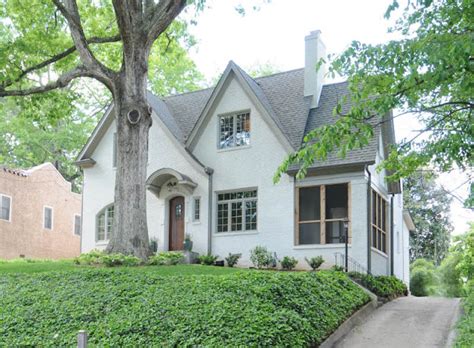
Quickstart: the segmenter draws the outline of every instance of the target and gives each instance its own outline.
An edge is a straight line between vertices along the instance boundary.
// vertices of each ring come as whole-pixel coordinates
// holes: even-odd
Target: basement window
[[[218,145],[219,149],[224,149],[236,147],[247,146],[250,144],[250,112],[244,112],[242,113],[237,113],[219,116],[219,141]]]

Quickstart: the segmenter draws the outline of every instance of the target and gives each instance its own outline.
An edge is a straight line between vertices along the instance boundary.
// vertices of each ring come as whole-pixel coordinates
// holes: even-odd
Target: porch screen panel
[[[326,185],[325,210],[326,232],[326,243],[345,243],[345,229],[344,224],[345,220],[347,227],[348,213],[348,188],[347,184],[339,184],[335,185]]]
[[[321,195],[320,186],[313,187],[301,188],[299,190],[299,200],[298,229],[298,238],[299,244],[321,244]]]

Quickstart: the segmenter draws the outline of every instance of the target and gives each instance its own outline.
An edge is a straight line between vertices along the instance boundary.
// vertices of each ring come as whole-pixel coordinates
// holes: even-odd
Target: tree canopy
[[[78,190],[81,183],[81,174],[79,168],[73,164],[74,160],[90,134],[106,106],[112,102],[110,92],[102,85],[87,79],[80,79],[72,83],[64,89],[36,95],[9,98],[0,102],[0,163],[7,166],[18,167],[30,167],[48,161],[56,163],[63,176]],[[70,68],[75,60],[69,33],[61,29],[58,14],[51,10],[44,1],[32,1],[27,4],[17,1],[2,1],[0,28],[1,36],[0,66],[4,67],[0,72],[0,88],[27,88],[37,81],[42,87]],[[149,87],[157,96],[196,90],[204,79],[188,55],[188,50],[196,44],[195,40],[188,32],[188,24],[182,20],[173,22],[166,32],[154,44],[150,55],[149,78]],[[120,43],[113,29],[105,29],[104,24],[113,27],[113,11],[110,5],[94,13],[94,20],[88,21],[85,27],[96,34],[111,35],[109,39],[94,40],[106,43],[100,44],[100,57],[111,66],[120,66]],[[81,10],[92,11],[88,2],[79,2]],[[48,26],[35,30],[30,23]],[[22,33],[21,38],[15,36],[15,32]]]
[[[300,164],[299,178],[304,176],[308,167],[316,160],[324,160],[331,151],[338,151],[342,157],[349,150],[365,146],[374,134],[374,128],[402,114],[409,114],[421,124],[420,129],[412,138],[403,140],[393,147],[387,159],[382,163],[382,167],[393,171],[390,180],[410,175],[419,168],[428,166],[441,171],[448,171],[454,167],[471,171],[473,163],[472,153],[474,126],[473,118],[474,98],[474,2],[467,0],[420,0],[408,2],[401,16],[390,30],[402,38],[375,46],[354,41],[341,55],[330,57],[329,72],[330,76],[341,75],[347,78],[351,95],[351,109],[346,113],[342,113],[342,99],[333,112],[339,118],[334,124],[320,127],[307,134],[300,150],[290,155],[280,167],[275,177],[275,181],[293,164]],[[395,0],[385,14],[388,19],[399,6],[399,1]]]
[[[436,184],[436,175],[430,171],[416,171],[404,180],[404,207],[409,210],[417,230],[410,237],[410,257],[411,261],[421,258],[434,261],[438,266],[447,254],[450,242],[450,235],[453,229],[450,219],[450,206],[452,199],[445,191]]]

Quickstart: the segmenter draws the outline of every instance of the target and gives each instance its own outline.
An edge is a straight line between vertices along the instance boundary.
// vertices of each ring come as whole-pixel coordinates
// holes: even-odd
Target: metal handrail
[[[341,267],[347,272],[354,272],[366,274],[369,274],[368,270],[357,261],[353,258],[349,256],[339,252],[335,252],[335,265],[339,267]]]

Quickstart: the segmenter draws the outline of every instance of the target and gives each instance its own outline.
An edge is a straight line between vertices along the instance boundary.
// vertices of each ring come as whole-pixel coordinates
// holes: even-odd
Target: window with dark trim
[[[387,219],[388,213],[388,203],[382,196],[372,189],[371,200],[371,230],[372,228],[371,243],[372,247],[385,253],[387,252],[387,229],[388,223]]]
[[[0,194],[0,219],[3,220],[10,221],[11,219],[11,197],[4,195]]]
[[[224,149],[234,147],[245,146],[250,144],[250,112],[245,112],[243,113],[239,113],[219,116],[219,143],[218,145],[219,149]]]
[[[240,191],[224,193],[219,193],[217,200],[217,233],[233,232],[252,231],[257,230],[257,190],[248,190],[246,191]]]
[[[44,207],[44,222],[43,226],[45,230],[46,229],[52,230],[53,228],[53,209],[50,207]]]
[[[195,222],[199,222],[200,220],[200,199],[199,197],[195,197],[193,201],[193,221]]]
[[[342,184],[313,186],[309,187],[301,187],[297,189],[297,196],[296,222],[297,226],[296,237],[296,245],[324,244],[344,243],[346,230],[349,223],[348,219],[349,215],[349,187],[347,183]]]
[[[79,215],[74,215],[74,234],[77,235],[81,235],[81,216]]]
[[[113,233],[114,206],[115,205],[110,205],[105,208],[99,212],[97,216],[96,225],[96,241],[108,241]]]

